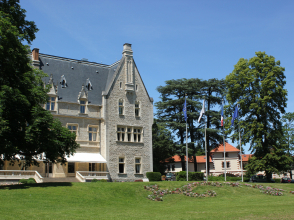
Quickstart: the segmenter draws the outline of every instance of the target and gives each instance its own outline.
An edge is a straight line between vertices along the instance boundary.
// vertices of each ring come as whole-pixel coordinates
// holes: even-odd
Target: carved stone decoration
[[[53,80],[53,76],[51,73],[49,80],[48,85],[52,86],[50,88],[50,92],[49,90],[48,94],[57,96],[58,94],[58,86],[56,85],[55,87]]]
[[[133,66],[133,62],[132,58],[127,58],[125,62],[125,80],[126,78],[125,88],[126,92],[134,92],[134,75]]]
[[[78,97],[78,101],[81,99],[87,99],[88,101],[88,94],[83,84],[82,87],[82,88],[80,92],[79,93]]]

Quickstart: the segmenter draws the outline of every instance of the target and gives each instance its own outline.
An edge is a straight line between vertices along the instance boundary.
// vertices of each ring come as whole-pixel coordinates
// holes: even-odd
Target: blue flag
[[[187,121],[187,115],[186,102],[186,98],[185,100],[183,109],[185,121]]]
[[[235,109],[231,122],[232,123],[231,126],[233,126],[234,122],[235,119],[238,118],[238,105],[236,105]]]

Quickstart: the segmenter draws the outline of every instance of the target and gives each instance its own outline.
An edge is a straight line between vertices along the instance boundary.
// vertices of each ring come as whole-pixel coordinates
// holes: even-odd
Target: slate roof
[[[95,105],[102,105],[102,92],[109,88],[111,83],[113,82],[113,78],[116,70],[121,60],[111,65],[100,64],[98,63],[72,59],[61,57],[44,54],[40,53],[39,56],[40,63],[40,67],[42,71],[48,74],[48,77],[44,78],[46,85],[48,82],[51,74],[53,75],[53,79],[54,85],[58,85],[58,96],[62,98],[62,102],[70,102],[77,103],[79,93],[82,89],[82,85],[86,86],[86,80],[89,78],[92,84],[93,90],[88,91],[88,101]],[[66,79],[68,87],[64,88],[61,88],[60,80],[62,75],[64,75]]]

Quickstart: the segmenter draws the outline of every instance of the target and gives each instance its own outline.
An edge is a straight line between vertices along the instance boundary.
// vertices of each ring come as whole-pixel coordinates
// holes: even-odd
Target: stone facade
[[[68,158],[68,162],[64,165],[54,163],[46,165],[41,162],[39,167],[30,167],[31,170],[36,170],[43,176],[60,177],[75,176],[78,171],[94,171],[109,172],[109,180],[128,181],[146,178],[146,172],[153,171],[152,150],[153,99],[149,96],[133,58],[133,52],[130,44],[123,44],[123,55],[121,60],[111,65],[107,65],[81,60],[77,60],[43,54],[36,47],[32,52],[33,66],[42,70],[49,75],[43,81],[51,86],[48,102],[43,107],[48,110],[66,127],[77,135],[76,140],[80,147],[73,156]],[[6,163],[6,168],[16,169],[16,167],[9,167]]]

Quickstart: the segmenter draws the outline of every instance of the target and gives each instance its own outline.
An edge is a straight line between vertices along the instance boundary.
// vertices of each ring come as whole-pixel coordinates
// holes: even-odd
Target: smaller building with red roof
[[[209,160],[210,172],[213,175],[217,176],[224,173],[224,172],[229,173],[236,175],[241,175],[241,163],[240,150],[228,143],[225,143],[225,146],[221,144],[210,152]],[[188,170],[191,171],[203,172],[206,173],[206,156],[196,156],[197,170],[195,170],[194,165],[195,159],[193,155],[192,157],[188,158]],[[182,158],[178,155],[176,155],[171,158],[166,159],[167,163],[168,161],[167,172],[178,172],[182,171]],[[244,170],[244,166],[248,163],[248,159],[253,155],[250,154],[242,154],[242,162],[243,172],[247,172]],[[184,165],[187,157],[183,156]]]

